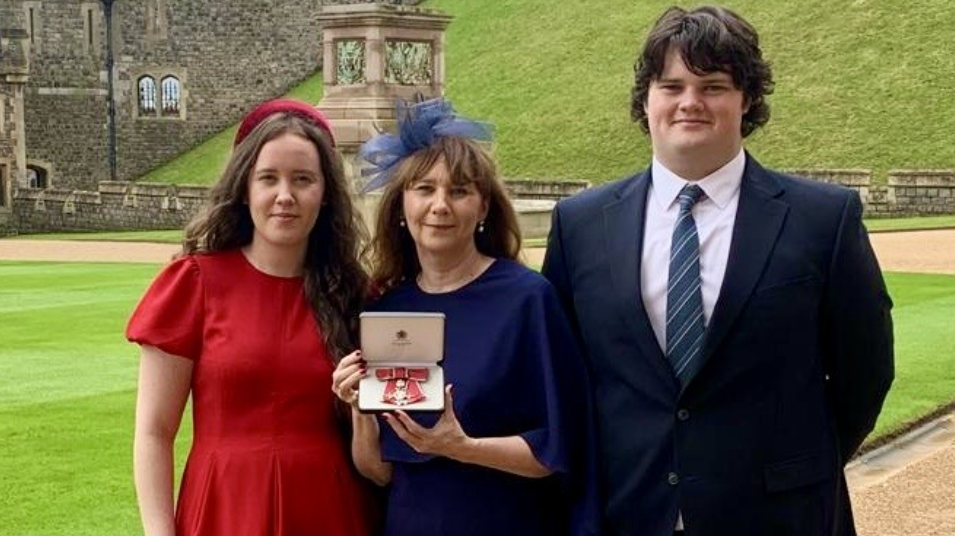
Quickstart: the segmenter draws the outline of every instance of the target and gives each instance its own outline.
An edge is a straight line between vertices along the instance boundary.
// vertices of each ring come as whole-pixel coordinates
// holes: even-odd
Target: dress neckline
[[[483,280],[485,278],[501,264],[501,259],[493,257],[491,263],[482,272],[465,284],[458,288],[444,292],[428,292],[421,288],[418,283],[416,278],[410,282],[412,288],[419,294],[427,296],[450,296],[463,291]]]
[[[270,274],[261,270],[254,265],[241,248],[234,250],[234,252],[240,258],[243,265],[250,271],[263,277],[277,282],[286,283],[300,283],[304,279],[302,275],[290,276],[281,276]]]

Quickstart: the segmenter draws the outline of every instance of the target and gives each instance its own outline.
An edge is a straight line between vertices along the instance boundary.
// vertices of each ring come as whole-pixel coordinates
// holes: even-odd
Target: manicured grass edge
[[[891,443],[909,434],[919,428],[927,424],[951,413],[955,412],[955,398],[950,401],[940,406],[928,413],[911,421],[903,423],[893,430],[889,430],[881,435],[875,436],[870,436],[863,444],[855,454],[852,459],[858,458],[866,454]]]

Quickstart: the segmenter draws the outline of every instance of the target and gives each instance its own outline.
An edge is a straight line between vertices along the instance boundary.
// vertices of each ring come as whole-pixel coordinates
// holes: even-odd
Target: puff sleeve
[[[194,360],[198,359],[202,348],[204,294],[200,270],[197,261],[189,255],[174,261],[164,268],[150,286],[130,318],[126,331],[127,340],[138,344],[155,346],[164,352]]]

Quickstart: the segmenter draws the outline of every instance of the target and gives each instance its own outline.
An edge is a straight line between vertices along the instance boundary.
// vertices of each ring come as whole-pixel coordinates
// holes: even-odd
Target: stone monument
[[[362,184],[355,155],[360,145],[379,132],[395,130],[395,100],[400,98],[410,101],[440,97],[444,88],[444,33],[452,17],[436,10],[407,6],[375,3],[364,4],[325,6],[319,18],[323,32],[324,68],[324,95],[318,106],[329,119],[346,163],[346,170],[354,179],[357,188]]]

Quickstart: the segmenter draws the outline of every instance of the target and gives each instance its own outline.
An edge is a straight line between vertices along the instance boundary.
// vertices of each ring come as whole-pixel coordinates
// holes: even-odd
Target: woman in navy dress
[[[372,165],[373,178],[366,190],[384,186],[372,248],[375,283],[381,295],[371,308],[378,311],[442,312],[446,315],[445,410],[442,414],[415,414],[397,410],[377,417],[357,412],[357,384],[367,373],[359,350],[343,359],[333,375],[333,391],[352,407],[354,460],[361,474],[389,488],[385,536],[520,534],[524,536],[585,535],[597,534],[592,462],[590,409],[586,371],[567,318],[551,285],[540,275],[519,263],[520,235],[516,215],[500,181],[492,158],[475,140],[489,140],[489,127],[459,117],[447,102],[436,99],[398,110],[399,134],[378,136],[364,146],[361,153]]]

